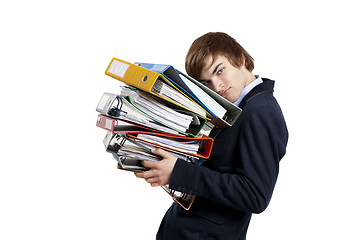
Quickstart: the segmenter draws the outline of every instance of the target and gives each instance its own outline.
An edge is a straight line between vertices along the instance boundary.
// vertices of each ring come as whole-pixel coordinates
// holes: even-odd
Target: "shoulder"
[[[259,91],[252,94],[251,97],[247,98],[242,107],[242,112],[236,124],[240,129],[249,128],[253,131],[257,131],[264,128],[269,129],[280,128],[286,130],[286,124],[281,108],[276,99],[273,95],[272,91]]]
[[[247,102],[243,105],[242,109],[242,113],[243,117],[256,116],[263,116],[274,115],[278,114],[282,115],[281,109],[276,99],[275,98],[272,94],[273,93],[266,92],[262,92],[255,95],[254,95],[249,99],[247,99]]]
[[[240,108],[242,108],[244,115],[251,114],[259,114],[261,115],[269,113],[277,112],[281,112],[281,109],[277,101],[273,95],[274,89],[275,81],[263,77],[263,83],[258,85],[249,92],[240,104]]]

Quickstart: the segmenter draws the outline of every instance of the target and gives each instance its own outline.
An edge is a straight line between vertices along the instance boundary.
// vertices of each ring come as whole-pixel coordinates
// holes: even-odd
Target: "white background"
[[[135,178],[133,174],[117,170],[115,160],[103,149],[102,140],[106,131],[95,126],[97,115],[95,108],[103,92],[116,92],[120,83],[103,73],[113,56],[131,62],[137,61],[170,64],[183,71],[186,52],[194,39],[210,31],[223,31],[236,38],[255,59],[255,73],[276,80],[275,95],[280,103],[287,121],[290,134],[287,154],[281,163],[281,170],[272,201],[264,213],[253,216],[248,233],[248,239],[360,239],[359,226],[360,203],[359,184],[359,74],[359,15],[356,1],[315,1],[225,1],[97,1],[42,1],[4,1],[0,5],[0,57],[1,101],[0,230],[0,239],[154,239],[162,217],[173,200],[160,188],[151,188],[145,181]]]

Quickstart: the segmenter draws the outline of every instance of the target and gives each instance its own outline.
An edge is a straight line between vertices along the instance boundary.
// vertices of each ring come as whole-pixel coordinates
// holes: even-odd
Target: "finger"
[[[151,178],[146,179],[146,183],[147,182],[153,187],[161,186],[159,183],[157,178],[155,177]]]
[[[134,172],[134,175],[138,178],[144,178],[143,175],[143,173],[139,172]]]
[[[142,161],[142,165],[145,167],[151,168],[155,168],[157,166],[157,162],[155,161]]]
[[[149,184],[153,187],[157,187],[162,185],[158,183],[157,183],[153,183]]]
[[[172,154],[160,148],[155,148],[157,149],[152,149],[152,153],[153,153],[160,156],[164,158],[171,156],[172,156]]]
[[[148,183],[153,184],[151,183],[156,183],[157,181],[156,182],[156,177],[148,177],[150,178],[146,178],[145,181]]]
[[[153,175],[153,172],[149,172],[152,170],[147,170],[149,171],[140,172],[136,172],[134,173],[136,177],[141,178],[147,179],[148,178],[153,177],[154,173]]]

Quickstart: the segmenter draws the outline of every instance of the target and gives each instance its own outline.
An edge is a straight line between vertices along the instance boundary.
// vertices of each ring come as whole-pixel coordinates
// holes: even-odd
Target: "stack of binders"
[[[210,155],[213,143],[213,139],[207,136],[212,127],[229,127],[234,123],[241,112],[239,108],[190,77],[177,70],[170,65],[139,63],[132,64],[114,57],[104,73],[126,84],[120,87],[119,93],[104,93],[101,98],[96,109],[98,113],[97,126],[108,131],[103,141],[106,151],[112,154],[118,163],[119,169],[135,172],[140,172],[149,170],[142,165],[142,161],[160,161],[161,157],[152,153],[151,148],[161,148],[170,152],[179,159],[194,164],[202,164]],[[170,194],[175,201],[187,210],[192,206],[195,196],[171,190],[168,186],[162,186],[165,191]]]

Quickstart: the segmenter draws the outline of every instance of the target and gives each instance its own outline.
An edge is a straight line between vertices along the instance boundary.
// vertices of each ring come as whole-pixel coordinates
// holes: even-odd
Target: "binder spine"
[[[129,67],[131,67],[131,64],[124,61],[121,61],[117,59],[113,58],[107,69],[105,73],[110,76],[118,79],[122,79],[128,72]]]
[[[147,69],[119,59],[113,58],[105,72],[108,75],[127,84],[148,92],[150,91],[154,83],[160,74],[154,72]]]

